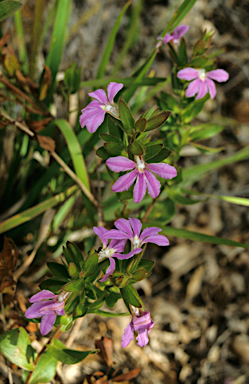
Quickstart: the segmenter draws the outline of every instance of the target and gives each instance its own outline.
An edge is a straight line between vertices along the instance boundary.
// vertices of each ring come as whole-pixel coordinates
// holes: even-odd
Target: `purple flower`
[[[62,292],[61,294],[57,295],[47,290],[43,290],[38,293],[32,296],[29,300],[30,303],[34,303],[25,311],[25,317],[29,319],[38,318],[42,317],[40,327],[40,331],[42,335],[45,335],[51,331],[55,322],[57,315],[65,315],[64,307],[65,301],[69,294],[68,292]]]
[[[188,31],[189,27],[190,26],[184,25],[183,25],[181,26],[176,27],[172,34],[167,33],[163,38],[160,36],[156,39],[159,40],[159,41],[156,46],[157,50],[162,44],[163,43],[168,43],[171,41],[173,41],[174,45],[177,46],[179,45],[179,42],[182,36]]]
[[[119,252],[123,252],[126,242],[126,240],[111,240],[110,244],[108,245],[107,246],[108,241],[108,237],[104,235],[108,232],[108,230],[102,227],[93,227],[93,230],[96,235],[99,236],[103,244],[103,248],[101,250],[98,254],[99,260],[100,261],[106,258],[109,258],[110,262],[110,266],[107,268],[105,276],[99,281],[103,282],[105,281],[110,277],[108,276],[112,275],[115,269],[115,262],[114,258],[116,258],[122,260],[131,258],[134,254],[139,254],[142,250],[141,248],[137,248],[133,250],[127,254],[122,254]]]
[[[148,192],[153,199],[158,196],[160,192],[160,183],[157,179],[151,172],[155,173],[162,178],[167,179],[171,179],[176,177],[177,173],[176,169],[168,164],[162,163],[153,163],[149,164],[145,163],[142,157],[135,156],[135,162],[125,157],[121,156],[110,158],[106,161],[107,166],[113,171],[117,173],[123,171],[132,171],[120,177],[113,185],[111,189],[115,192],[121,192],[129,189],[135,180],[137,179],[133,192],[134,203],[138,203],[142,200],[145,195],[147,187]]]
[[[156,322],[152,322],[149,311],[145,311],[145,312],[142,311],[137,308],[133,307],[134,312],[132,316],[132,320],[126,328],[122,337],[121,343],[121,347],[124,348],[127,346],[134,337],[134,332],[138,330],[138,336],[136,337],[137,343],[140,347],[143,347],[149,343],[148,335]]]
[[[177,78],[189,81],[194,80],[189,83],[185,93],[186,97],[192,97],[197,94],[196,100],[201,99],[209,92],[211,99],[214,99],[216,92],[215,84],[213,80],[220,82],[224,82],[228,80],[229,74],[225,70],[219,69],[207,72],[205,69],[196,69],[188,67],[179,71],[177,74]]]
[[[141,220],[134,218],[130,218],[128,220],[121,218],[116,220],[114,224],[117,229],[113,229],[109,231],[106,235],[110,239],[114,239],[119,240],[128,239],[131,241],[133,248],[141,247],[144,243],[154,243],[160,246],[169,246],[169,241],[166,236],[158,235],[162,228],[155,227],[145,228],[141,234],[142,225]]]
[[[124,84],[112,82],[107,86],[107,93],[108,97],[103,89],[99,89],[93,92],[89,93],[89,97],[90,96],[96,99],[89,103],[86,107],[81,110],[82,113],[79,119],[82,129],[85,126],[90,133],[94,133],[101,124],[103,123],[106,111],[115,117],[119,117],[118,111],[114,104],[114,98],[117,93],[122,89],[123,85]]]

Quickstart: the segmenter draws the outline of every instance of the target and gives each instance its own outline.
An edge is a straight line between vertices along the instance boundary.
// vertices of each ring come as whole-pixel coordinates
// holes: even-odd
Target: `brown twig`
[[[94,204],[98,209],[99,205],[97,201],[93,195],[86,187],[82,182],[77,176],[67,165],[55,151],[50,151],[51,156],[52,156],[67,174],[74,180],[76,184],[78,184],[82,191],[92,203],[93,204]],[[13,124],[31,137],[35,137],[37,135],[32,131],[25,125],[15,120],[8,115],[1,109],[0,110],[0,114],[7,120],[12,124]]]

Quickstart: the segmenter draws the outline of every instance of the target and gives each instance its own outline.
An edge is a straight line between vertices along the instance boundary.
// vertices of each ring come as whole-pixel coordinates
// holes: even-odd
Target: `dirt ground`
[[[143,349],[137,346],[134,341],[124,350],[120,345],[123,330],[129,322],[129,318],[107,319],[91,315],[75,324],[72,348],[94,348],[94,339],[106,336],[113,338],[115,367],[124,371],[141,366],[141,373],[132,381],[137,384],[174,384],[178,383],[193,384],[240,384],[249,383],[249,253],[246,249],[195,242],[170,237],[171,246],[161,249],[152,245],[148,247],[146,257],[156,262],[152,276],[137,285],[137,289],[144,299],[156,324],[150,335],[150,343]],[[204,110],[199,117],[200,122],[218,122],[225,125],[225,131],[204,143],[211,147],[225,147],[219,154],[199,156],[188,150],[179,162],[183,168],[202,162],[206,163],[232,154],[249,144],[249,3],[245,0],[198,0],[182,23],[190,26],[186,38],[189,49],[205,29],[214,31],[213,41],[215,48],[226,47],[226,52],[217,59],[217,66],[229,72],[230,78],[227,83],[218,86],[217,99],[208,101]],[[65,70],[73,60],[82,67],[82,80],[93,79],[108,37],[117,16],[125,1],[98,0],[75,0],[72,12],[72,21],[69,28],[70,34],[61,70]],[[177,214],[171,222],[173,226],[231,239],[236,241],[249,243],[249,212],[247,207],[234,205],[220,200],[211,199],[194,205],[177,207]],[[120,76],[129,76],[152,49],[156,39],[181,2],[177,0],[168,1],[144,0],[136,40],[124,61]],[[211,173],[194,185],[195,190],[209,194],[249,197],[249,161],[245,161],[223,167]],[[60,368],[60,375],[64,384],[83,383],[85,375],[100,369],[103,365],[102,361],[91,356],[84,363]],[[157,77],[166,77],[170,74],[171,62],[165,45],[153,65]],[[118,51],[123,43],[129,20],[125,16],[116,44],[110,66],[115,60]],[[77,29],[74,28],[84,13],[94,8],[92,17]],[[27,29],[32,10],[31,6],[26,11]],[[118,303],[116,309],[122,311],[122,306]],[[81,95],[83,99],[88,90],[84,90]]]

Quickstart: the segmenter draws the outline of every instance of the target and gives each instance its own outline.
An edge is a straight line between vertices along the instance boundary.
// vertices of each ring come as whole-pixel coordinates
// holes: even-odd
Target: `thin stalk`
[[[35,4],[35,11],[33,28],[32,32],[31,47],[30,57],[29,64],[30,68],[29,69],[29,75],[32,80],[36,79],[35,78],[36,70],[36,62],[38,51],[40,46],[43,27],[43,22],[44,4],[44,0],[37,0]]]
[[[23,71],[26,75],[28,72],[28,57],[26,48],[25,44],[25,40],[23,26],[21,12],[20,10],[19,10],[14,13],[15,27],[16,27],[17,39],[17,45],[19,53],[19,58],[21,62]]]

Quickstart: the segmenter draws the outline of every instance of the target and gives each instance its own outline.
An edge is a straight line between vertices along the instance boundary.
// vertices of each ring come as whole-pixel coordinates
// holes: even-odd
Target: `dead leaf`
[[[37,135],[37,138],[38,142],[42,148],[51,152],[54,152],[55,148],[55,141],[51,138],[47,136]]]
[[[118,376],[113,379],[115,383],[116,382],[128,381],[134,378],[138,375],[141,370],[141,367],[137,367],[139,368],[136,368],[124,374],[122,374]]]
[[[113,353],[113,344],[111,339],[103,336],[101,340],[95,340],[95,347],[98,349],[100,349],[100,351],[98,354],[105,362],[109,368],[110,367],[113,365],[113,361],[112,357]]]
[[[6,71],[8,72],[9,76],[14,76],[16,70],[20,70],[21,69],[20,64],[14,52],[13,48],[9,45],[7,46],[6,46],[2,49],[3,61],[3,65]]]
[[[0,40],[0,48],[4,47],[9,39],[10,37],[11,31],[9,28],[7,31]]]
[[[40,90],[39,100],[43,100],[46,98],[47,94],[52,82],[52,78],[51,71],[49,67],[45,65],[44,68],[44,70],[42,76],[42,81],[41,85]]]
[[[28,124],[31,130],[37,133],[43,129],[51,122],[52,118],[53,117],[49,117],[42,120],[36,121],[32,120],[28,120]]]
[[[15,268],[18,256],[18,250],[13,240],[9,238],[5,237],[4,238],[4,244],[3,249],[1,253],[0,260],[0,292],[13,294],[15,284],[16,284],[12,276],[13,270]]]

